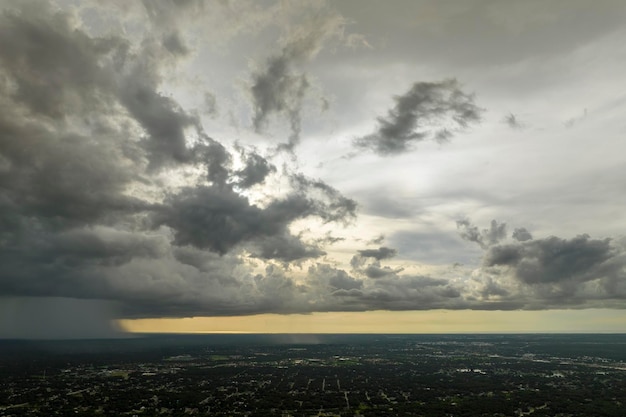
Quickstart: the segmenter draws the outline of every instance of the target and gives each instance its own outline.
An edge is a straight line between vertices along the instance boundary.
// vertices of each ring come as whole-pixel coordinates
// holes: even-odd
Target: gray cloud
[[[353,256],[350,262],[354,272],[355,272],[371,279],[377,279],[396,274],[402,271],[402,268],[398,268],[394,269],[386,266],[381,265],[380,260],[389,259],[395,257],[397,253],[396,249],[385,247],[381,247],[378,249],[372,249],[358,250],[356,255]]]
[[[323,219],[326,222],[341,222],[344,224],[348,224],[356,218],[357,202],[342,195],[339,191],[320,180],[308,178],[301,174],[294,174],[289,177],[293,187],[298,193],[312,196],[316,200],[310,200],[316,215]]]
[[[295,220],[315,216],[326,222],[348,222],[354,217],[355,203],[321,181],[309,179],[299,174],[291,176],[295,190],[284,198],[272,200],[264,209],[250,203],[246,197],[239,194],[222,182],[209,186],[188,187],[175,194],[168,196],[162,206],[154,211],[152,218],[152,227],[168,226],[174,232],[174,243],[178,245],[190,245],[224,254],[240,243],[251,242],[259,249],[258,256],[263,258],[290,261],[307,257],[319,257],[325,253],[314,244],[305,244],[288,232],[288,225]]]
[[[385,235],[382,234],[372,239],[367,242],[367,244],[378,245],[382,244],[383,243],[385,239]]]
[[[253,83],[250,89],[254,105],[254,114],[253,125],[260,132],[270,114],[285,113],[290,123],[291,133],[287,145],[288,150],[294,147],[299,141],[301,129],[301,108],[304,97],[309,87],[309,82],[304,74],[293,74],[290,68],[290,58],[285,50],[282,55],[270,58],[267,63],[267,68],[263,71],[253,75]]]
[[[356,255],[352,256],[350,263],[353,269],[361,272],[366,265],[368,261],[375,260],[376,265],[381,266],[376,262],[378,261],[395,257],[397,255],[397,251],[395,249],[386,247],[381,247],[378,249],[372,249],[358,250]]]
[[[225,187],[231,175],[231,165],[232,157],[229,151],[221,143],[214,140],[203,134],[204,143],[197,145],[193,148],[195,158],[198,163],[206,165],[207,178],[214,186],[221,187]]]
[[[515,240],[523,242],[528,240],[532,240],[532,235],[527,229],[522,227],[523,228],[515,228],[513,233],[512,236]]]
[[[173,54],[182,56],[186,55],[190,52],[183,39],[178,31],[173,31],[163,37],[162,41],[163,47]]]
[[[256,236],[271,235],[281,232],[285,225],[289,220],[266,223],[263,210],[251,205],[246,198],[229,189],[225,189],[215,186],[207,187],[187,188],[176,194],[168,197],[165,204],[159,212],[155,213],[153,221],[155,228],[165,224],[174,231],[174,243],[178,245],[190,245],[224,254],[238,243]]]
[[[120,101],[128,110],[133,117],[143,128],[147,134],[145,147],[149,154],[151,169],[157,169],[171,164],[191,162],[193,154],[187,145],[185,129],[197,125],[194,117],[186,113],[175,100],[162,94],[158,91],[161,77],[158,72],[160,61],[170,59],[162,54],[161,47],[148,40],[144,43],[142,53],[128,62],[127,67],[128,74],[120,80]]]
[[[249,188],[255,185],[263,183],[266,177],[272,173],[276,172],[276,167],[273,165],[260,155],[254,152],[251,152],[245,156],[245,167],[234,173],[238,178],[237,185],[243,188]]]
[[[506,227],[506,223],[498,223],[496,220],[492,220],[489,229],[484,229],[481,231],[467,219],[456,221],[457,225],[457,228],[461,237],[466,240],[479,244],[481,248],[486,248],[499,242],[507,237]]]
[[[552,283],[570,280],[581,282],[600,278],[605,274],[597,274],[603,269],[602,265],[615,255],[609,239],[592,239],[587,235],[581,235],[569,240],[552,237],[524,242],[516,245],[500,245],[489,248],[484,260],[486,266],[498,266],[503,265],[513,268],[515,277],[526,284]]]
[[[539,309],[562,308],[616,307],[626,299],[626,251],[623,241],[613,241],[609,239],[593,239],[586,235],[580,235],[570,239],[565,239],[552,236],[544,238],[513,243],[495,245],[488,248],[483,258],[478,287],[481,301],[495,301],[508,304],[510,308]]]
[[[470,125],[479,121],[482,109],[475,105],[473,95],[464,93],[456,80],[451,79],[438,82],[417,82],[403,95],[394,97],[395,106],[389,110],[386,117],[378,117],[378,129],[372,134],[357,139],[353,142],[357,147],[372,150],[380,155],[390,155],[402,153],[408,151],[414,143],[423,141],[430,138],[440,142],[448,141],[455,132],[466,128]]]
[[[53,14],[47,4],[24,4],[22,12],[7,10],[0,17],[0,36],[6,40],[0,47],[0,61],[2,65],[2,72],[9,76],[15,87],[5,93],[18,103],[26,106],[33,112],[53,118],[63,118],[84,107],[96,109],[101,105],[106,105],[108,96],[100,97],[94,94],[100,87],[105,86],[110,82],[104,66],[105,60],[117,57],[124,48],[123,42],[119,39],[111,38],[94,39],[79,31],[75,31],[68,17],[61,14]]]
[[[369,278],[374,279],[381,278],[390,275],[394,274],[401,271],[401,269],[395,269],[385,266],[381,266],[379,262],[373,262],[368,265],[363,269],[363,273]]]
[[[389,259],[396,256],[397,252],[395,249],[386,247],[381,247],[377,249],[371,249],[359,250],[358,253],[361,257],[369,258],[373,258],[377,260]]]
[[[253,255],[265,259],[274,259],[286,262],[295,262],[300,260],[320,257],[326,254],[319,246],[309,243],[305,243],[300,239],[302,238],[286,234],[284,235],[277,235],[265,237],[256,240],[256,244],[261,250],[257,252],[253,252]]]
[[[508,115],[504,117],[504,123],[506,123],[510,128],[520,130],[518,129],[523,129],[527,126],[526,125],[523,121],[520,121],[518,117],[514,114],[513,113],[509,113]]]
[[[289,263],[322,256],[324,241],[306,242],[289,231],[291,221],[316,216],[324,222],[348,223],[355,217],[356,203],[325,183],[296,173],[287,175],[291,188],[284,197],[268,197],[260,208],[234,189],[262,184],[277,169],[257,152],[240,150],[245,166],[233,171],[231,150],[223,143],[208,136],[197,117],[183,109],[173,97],[160,92],[164,68],[175,67],[178,57],[188,52],[173,20],[161,13],[165,3],[150,3],[152,19],[167,20],[167,31],[148,35],[136,49],[128,39],[115,36],[92,38],[62,12],[52,12],[43,2],[39,8],[25,3],[18,10],[5,9],[0,16],[0,33],[5,40],[0,47],[0,103],[4,109],[0,117],[0,278],[0,295],[119,300],[122,314],[134,316],[212,314],[243,314],[264,311],[298,311],[304,295],[291,278],[275,269],[256,279],[238,256],[247,251],[252,257]],[[315,44],[293,54],[315,53]],[[163,178],[165,170],[174,174],[174,178]],[[188,132],[193,132],[194,141],[189,141]]]
[[[341,269],[337,269],[329,265],[319,263],[308,268],[308,274],[313,285],[320,286],[329,286],[332,293],[334,293],[338,290],[353,290],[363,288],[363,281],[353,277]]]
[[[370,284],[357,291],[347,291],[343,293],[337,294],[350,299],[352,303],[363,306],[367,306],[366,309],[409,310],[416,310],[438,308],[461,308],[469,306],[458,289],[453,286],[447,281],[424,276],[406,276],[390,275],[376,280],[370,280]]]
[[[309,303],[324,311],[357,311],[383,309],[406,310],[437,308],[455,308],[470,307],[470,303],[464,300],[460,290],[448,280],[416,275],[399,275],[398,271],[386,273],[374,279],[365,278],[361,279],[354,277],[342,270],[326,264],[319,263],[309,269],[306,284]]]
[[[348,226],[356,219],[357,203],[326,182],[300,174],[292,167],[276,169],[267,149],[232,145],[236,139],[214,137],[204,128],[199,110],[185,107],[177,99],[180,63],[193,62],[197,52],[185,25],[211,5],[198,1],[164,1],[125,6],[138,20],[113,34],[98,28],[90,35],[78,16],[51,9],[46,2],[21,2],[1,7],[0,22],[0,232],[0,310],[0,333],[16,333],[2,319],[23,310],[6,310],[11,301],[29,298],[30,311],[45,314],[49,299],[59,303],[61,321],[71,314],[90,317],[99,334],[111,334],[107,322],[111,315],[95,308],[71,306],[67,299],[102,300],[103,306],[115,305],[124,317],[147,317],[399,309],[458,308],[493,309],[609,306],[622,308],[626,292],[624,241],[588,238],[533,238],[525,228],[516,228],[508,242],[505,224],[494,222],[484,231],[464,220],[457,225],[464,239],[478,243],[485,250],[482,265],[450,268],[435,263],[470,262],[461,242],[441,233],[393,232],[389,239],[407,264],[405,270],[384,263],[397,254],[395,249],[381,247],[383,236],[368,242],[378,249],[360,249],[345,270],[326,252],[339,239],[326,232],[329,223]],[[349,42],[342,32],[346,23],[341,16],[324,12],[305,25],[284,29],[280,50],[252,75],[253,121],[258,130],[276,116],[287,117],[292,136],[285,147],[297,145],[305,102],[313,89],[303,67],[334,40]],[[382,154],[403,152],[422,139],[445,140],[479,119],[480,110],[454,80],[435,83],[418,83],[395,103],[373,134],[361,139],[361,146]],[[409,211],[389,206],[404,203],[375,197],[366,201],[365,210],[388,217],[409,217]],[[319,234],[297,233],[306,218],[326,224]],[[433,276],[415,275],[407,260],[429,262]],[[49,321],[57,334],[86,333],[85,323],[64,329]],[[207,96],[206,109],[212,116],[218,104],[214,96]],[[36,323],[22,322],[32,332],[42,334]],[[248,13],[245,24],[255,21],[254,13]],[[474,198],[474,190],[461,195]],[[353,244],[349,239],[338,250]]]
[[[212,117],[216,117],[219,113],[219,110],[216,97],[213,93],[209,92],[205,92],[203,98],[204,104],[202,109],[204,113],[205,113]]]
[[[273,115],[283,115],[287,117],[291,132],[288,141],[280,147],[290,151],[299,143],[301,131],[301,116],[304,99],[310,87],[310,83],[305,73],[299,71],[295,68],[304,64],[314,58],[330,39],[343,37],[344,20],[341,16],[334,14],[321,14],[305,22],[296,30],[289,34],[281,53],[268,58],[263,68],[253,74],[250,90],[254,112],[253,125],[257,132],[261,131],[267,122],[269,117]]]

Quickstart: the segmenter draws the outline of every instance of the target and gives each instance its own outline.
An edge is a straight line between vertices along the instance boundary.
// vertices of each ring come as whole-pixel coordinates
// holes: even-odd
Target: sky
[[[167,0],[121,1],[0,1],[0,322],[0,337],[95,337],[142,331],[195,332],[389,332],[626,331],[626,132],[624,74],[626,70],[626,4],[620,0],[438,1],[434,0],[238,1]]]

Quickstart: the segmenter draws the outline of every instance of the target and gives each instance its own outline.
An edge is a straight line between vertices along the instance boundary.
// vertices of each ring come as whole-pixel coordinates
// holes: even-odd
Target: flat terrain
[[[187,336],[160,335],[133,339],[47,342],[0,341],[0,416],[101,415],[158,416],[177,415],[254,416],[534,416],[623,416],[626,402],[626,335],[259,335],[209,335]]]

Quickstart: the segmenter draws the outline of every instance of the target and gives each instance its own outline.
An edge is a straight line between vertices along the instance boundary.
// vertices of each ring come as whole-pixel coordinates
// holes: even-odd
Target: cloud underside
[[[570,240],[553,237],[535,240],[525,228],[516,229],[509,240],[504,226],[495,223],[483,232],[464,220],[458,224],[464,238],[480,244],[485,257],[477,270],[450,270],[435,276],[414,274],[396,265],[402,251],[386,247],[359,250],[345,269],[326,257],[331,238],[314,240],[294,231],[293,225],[303,221],[340,227],[356,220],[357,203],[326,183],[273,163],[262,151],[235,146],[208,133],[193,109],[187,109],[161,89],[168,75],[191,51],[176,28],[177,17],[203,12],[202,2],[174,2],[165,9],[145,1],[148,16],[159,29],[149,33],[138,43],[119,35],[92,37],[68,15],[28,1],[18,10],[5,10],[0,17],[0,233],[0,295],[116,300],[127,317],[234,315],[261,313],[303,313],[315,311],[412,310],[439,308],[503,309],[606,306],[623,307],[626,290],[624,275],[625,255],[624,242],[580,236]],[[479,120],[480,110],[454,80],[433,83],[416,83],[379,122],[378,131],[357,141],[357,145],[381,154],[400,153],[428,137],[441,140]],[[265,67],[252,75],[253,125],[260,130],[270,115],[287,115],[294,135],[287,144],[294,147],[299,140],[300,100],[306,89],[306,77],[294,67],[312,58],[326,40],[340,32],[344,22],[335,17],[324,24],[313,24],[310,35],[295,33]],[[270,181],[284,185],[280,193],[263,193],[263,187]],[[445,118],[450,128],[432,128],[430,122]]]

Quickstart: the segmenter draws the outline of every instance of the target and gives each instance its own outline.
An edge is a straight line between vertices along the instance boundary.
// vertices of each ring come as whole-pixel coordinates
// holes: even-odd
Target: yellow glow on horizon
[[[248,316],[173,318],[133,319],[119,320],[120,325],[129,332],[142,333],[474,333],[577,332],[626,332],[626,310],[589,309],[585,310],[504,311],[449,310],[403,311],[334,312],[284,315],[276,314],[263,314]]]

